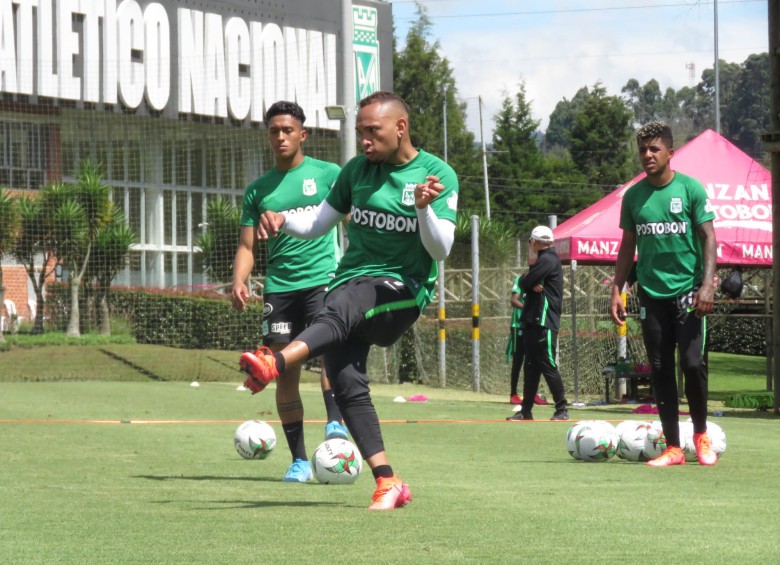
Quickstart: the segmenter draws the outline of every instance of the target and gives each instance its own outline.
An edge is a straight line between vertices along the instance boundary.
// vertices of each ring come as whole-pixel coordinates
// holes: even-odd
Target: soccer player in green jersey
[[[522,275],[515,277],[510,298],[510,304],[512,308],[512,313],[510,321],[510,328],[506,351],[507,357],[507,361],[511,362],[510,381],[510,404],[517,405],[521,405],[521,399],[517,393],[520,373],[524,360],[523,333],[523,325],[521,319],[523,309],[524,291],[520,288],[519,283]]]
[[[685,464],[679,432],[678,393],[675,366],[675,349],[679,347],[681,367],[685,378],[685,389],[694,430],[693,439],[698,460],[701,465],[713,465],[718,461],[706,432],[708,391],[706,317],[712,311],[714,299],[714,277],[716,265],[716,239],[713,224],[715,216],[710,207],[705,189],[699,181],[673,170],[670,163],[674,154],[672,133],[667,125],[654,122],[641,127],[636,135],[640,158],[646,177],[627,190],[623,196],[620,223],[623,232],[612,290],[610,312],[613,322],[619,326],[625,323],[625,307],[621,298],[621,293],[631,270],[636,250],[640,306],[640,318],[645,346],[651,367],[651,381],[667,446],[661,455],[646,464],[656,467]]]
[[[240,240],[234,261],[232,296],[233,307],[243,312],[249,293],[245,283],[254,265],[253,247],[256,237],[255,233],[261,214],[268,210],[292,213],[314,208],[323,201],[340,171],[339,166],[305,156],[302,147],[308,135],[304,127],[305,116],[301,107],[294,102],[279,101],[270,106],[265,115],[268,138],[275,157],[275,166],[247,187],[242,206]],[[320,237],[310,240],[301,240],[282,233],[268,240],[268,265],[264,288],[263,343],[277,352],[298,335],[323,306],[326,286],[331,282],[337,265],[335,229]],[[299,391],[300,366],[291,366],[281,375],[276,388],[277,409],[293,460],[283,480],[287,482],[307,482],[313,477],[304,442],[303,423],[304,410]],[[323,371],[321,385],[327,413],[326,439],[348,437],[328,379]]]
[[[287,367],[298,365],[310,357],[322,354],[344,421],[377,483],[370,510],[388,510],[401,507],[411,501],[410,488],[395,475],[386,455],[378,416],[371,400],[366,366],[370,345],[390,346],[411,326],[432,298],[438,262],[448,256],[454,237],[459,182],[453,170],[442,160],[413,146],[409,134],[409,109],[403,98],[380,90],[360,101],[356,127],[363,154],[347,162],[327,198],[315,211],[297,214],[264,213],[258,230],[261,238],[272,237],[279,231],[307,239],[324,233],[348,215],[348,245],[326,297],[326,305],[310,326],[283,350],[273,354],[265,349],[242,354],[240,364],[249,375],[245,384],[257,393]]]

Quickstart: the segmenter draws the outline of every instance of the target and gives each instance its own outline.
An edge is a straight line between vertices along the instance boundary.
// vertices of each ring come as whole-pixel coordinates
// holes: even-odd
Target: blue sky
[[[469,103],[469,128],[479,136],[478,95],[483,97],[486,140],[490,138],[493,116],[499,108],[504,93],[514,94],[520,81],[524,81],[534,114],[544,129],[555,104],[563,98],[571,99],[579,88],[601,82],[610,94],[617,95],[628,80],[634,77],[642,84],[655,77],[662,89],[697,84],[704,69],[712,68],[714,60],[714,0],[479,0],[421,0],[432,22],[431,41],[437,41],[453,68],[460,97]],[[767,0],[718,0],[719,55],[722,60],[741,63],[750,53],[766,52],[768,43]],[[396,37],[403,45],[409,26],[416,18],[416,4],[410,0],[392,0]],[[690,64],[695,65],[694,78],[690,77]]]

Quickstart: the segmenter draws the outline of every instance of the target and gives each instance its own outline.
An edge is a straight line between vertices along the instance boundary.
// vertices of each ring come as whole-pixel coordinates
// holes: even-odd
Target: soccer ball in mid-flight
[[[630,461],[648,461],[648,456],[644,449],[646,436],[651,427],[650,422],[644,421],[631,421],[631,425],[623,426],[618,445],[617,455],[622,459]]]
[[[581,460],[588,462],[604,462],[610,460],[616,453],[619,439],[612,424],[597,422],[598,425],[588,425],[581,427],[577,434],[575,441],[577,454]]]
[[[253,420],[249,420],[244,422],[239,426],[234,435],[234,445],[236,450],[243,459],[264,459],[268,457],[273,450],[276,444],[276,436],[272,427],[267,423],[263,421]]]
[[[319,445],[312,456],[312,464],[314,475],[321,484],[350,484],[356,481],[362,469],[362,457],[356,446],[347,440],[341,439],[330,439]]]

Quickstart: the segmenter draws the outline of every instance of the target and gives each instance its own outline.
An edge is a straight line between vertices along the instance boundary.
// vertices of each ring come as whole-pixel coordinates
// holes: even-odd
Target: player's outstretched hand
[[[415,189],[415,206],[420,209],[424,208],[430,204],[439,194],[445,188],[444,185],[439,182],[439,177],[431,175],[428,175],[425,183],[418,183]]]
[[[260,216],[259,223],[257,230],[257,236],[259,240],[267,240],[271,237],[275,237],[278,233],[285,221],[285,216],[279,213],[271,211],[266,211]]]

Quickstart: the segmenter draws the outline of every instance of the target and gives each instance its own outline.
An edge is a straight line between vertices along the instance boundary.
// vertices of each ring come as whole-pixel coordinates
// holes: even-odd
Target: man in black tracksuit
[[[551,420],[568,420],[569,416],[563,382],[556,364],[557,340],[560,324],[563,294],[563,274],[561,262],[553,246],[554,238],[552,230],[545,226],[537,226],[532,232],[529,244],[530,270],[520,279],[520,286],[526,295],[522,317],[524,332],[523,337],[526,357],[524,371],[523,399],[520,411],[506,419],[514,421],[523,420],[532,420],[532,410],[542,374],[555,401],[555,411]]]

